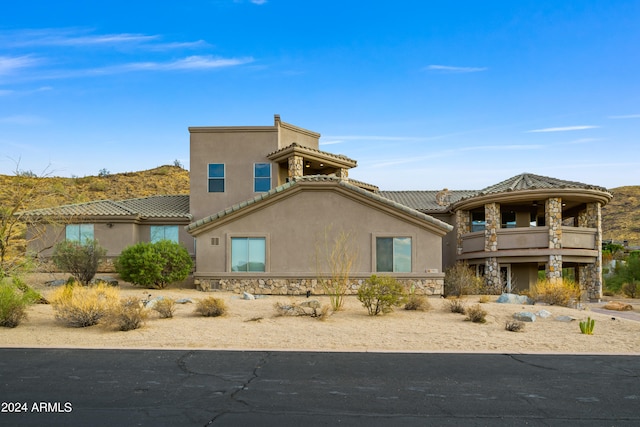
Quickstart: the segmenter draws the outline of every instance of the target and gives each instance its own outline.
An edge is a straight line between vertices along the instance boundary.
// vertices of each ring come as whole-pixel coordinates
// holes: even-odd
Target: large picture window
[[[177,225],[166,225],[164,226],[150,226],[150,240],[153,244],[162,240],[169,240],[178,244],[179,240],[178,236],[179,230]]]
[[[82,243],[86,242],[87,240],[91,241],[94,240],[94,224],[68,224],[65,228],[65,236],[66,240],[72,241],[76,241]]]
[[[231,237],[231,270],[235,272],[264,272],[266,263],[266,239],[263,237]]]
[[[225,165],[221,163],[213,163],[208,165],[208,192],[225,192]]]
[[[411,237],[376,237],[376,272],[412,272],[412,241]]]
[[[271,163],[255,163],[254,166],[254,192],[268,192],[271,188]]]

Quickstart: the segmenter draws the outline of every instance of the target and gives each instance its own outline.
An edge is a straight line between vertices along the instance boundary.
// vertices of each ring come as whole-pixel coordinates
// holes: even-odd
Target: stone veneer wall
[[[549,249],[562,249],[562,199],[557,197],[552,197],[545,200],[545,216],[548,229]],[[550,255],[545,270],[547,279],[553,283],[562,279],[562,255]]]
[[[295,178],[303,176],[303,157],[297,156],[292,156],[288,158],[288,174],[289,178]]]
[[[230,291],[236,293],[248,292],[249,293],[259,295],[265,294],[270,295],[304,295],[308,291],[315,295],[323,295],[325,292],[321,284],[315,279],[254,278],[210,279],[199,278],[194,281],[197,289],[203,291]],[[442,295],[444,286],[444,278],[428,278],[426,279],[398,279],[399,282],[404,284],[407,288],[414,286],[416,295]],[[355,295],[360,285],[364,283],[366,279],[354,279],[346,292],[347,295]]]
[[[485,252],[494,252],[498,251],[498,244],[497,231],[500,227],[501,222],[500,203],[490,203],[485,205],[485,219],[486,223],[485,234]],[[500,273],[500,269],[497,258],[493,256],[487,256],[485,266],[485,286],[489,289],[496,291],[502,291],[502,281]]]
[[[457,210],[455,214],[456,228],[457,255],[462,255],[463,251],[463,241],[462,236],[469,233],[471,229],[471,216],[469,211]]]
[[[589,300],[600,300],[602,296],[602,232],[601,209],[601,204],[596,202],[586,204],[586,209],[578,215],[578,226],[582,227],[597,228],[595,247],[598,251],[595,263],[581,266],[579,272],[579,279],[581,288],[585,290]]]

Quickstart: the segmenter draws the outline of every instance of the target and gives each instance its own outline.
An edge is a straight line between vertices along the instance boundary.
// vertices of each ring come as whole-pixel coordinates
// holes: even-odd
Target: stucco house
[[[162,196],[113,202],[103,201],[29,212],[32,218],[59,217],[65,228],[53,227],[32,249],[45,248],[64,238],[80,238],[88,228],[113,257],[131,243],[166,238],[181,242],[197,260],[193,278],[198,288],[284,294],[319,293],[317,258],[318,243],[330,242],[346,232],[358,254],[351,271],[354,292],[358,284],[373,274],[389,274],[414,287],[418,293],[442,294],[445,269],[458,261],[466,261],[496,290],[524,290],[535,282],[541,269],[551,280],[561,277],[563,269],[572,268],[589,297],[595,300],[602,295],[601,250],[601,208],[613,196],[604,188],[525,173],[478,191],[381,191],[377,186],[350,179],[348,170],[357,166],[356,160],[319,150],[320,134],[283,122],[276,114],[273,126],[190,127],[190,196]]]

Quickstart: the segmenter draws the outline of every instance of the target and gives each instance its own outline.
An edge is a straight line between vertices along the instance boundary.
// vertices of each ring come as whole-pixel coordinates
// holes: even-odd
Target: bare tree
[[[316,239],[315,254],[315,258],[317,277],[319,282],[330,299],[330,303],[333,310],[337,311],[341,309],[344,302],[344,298],[349,288],[351,271],[359,257],[359,253],[357,248],[354,244],[354,233],[342,231],[334,233],[331,225],[325,228],[322,234],[318,235]]]

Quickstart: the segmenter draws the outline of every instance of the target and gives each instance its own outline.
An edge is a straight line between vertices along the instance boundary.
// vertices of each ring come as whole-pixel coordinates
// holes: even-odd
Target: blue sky
[[[18,1],[4,3],[0,21],[0,174],[11,174],[17,169],[62,176],[96,175],[102,168],[116,173],[148,169],[177,160],[189,167],[189,126],[272,125],[274,113],[287,122],[322,133],[321,149],[355,158],[359,163],[350,176],[388,190],[443,189],[479,189],[523,172],[528,172],[609,187],[640,184],[640,2],[616,0],[544,1],[354,1],[236,0],[182,1]]]

